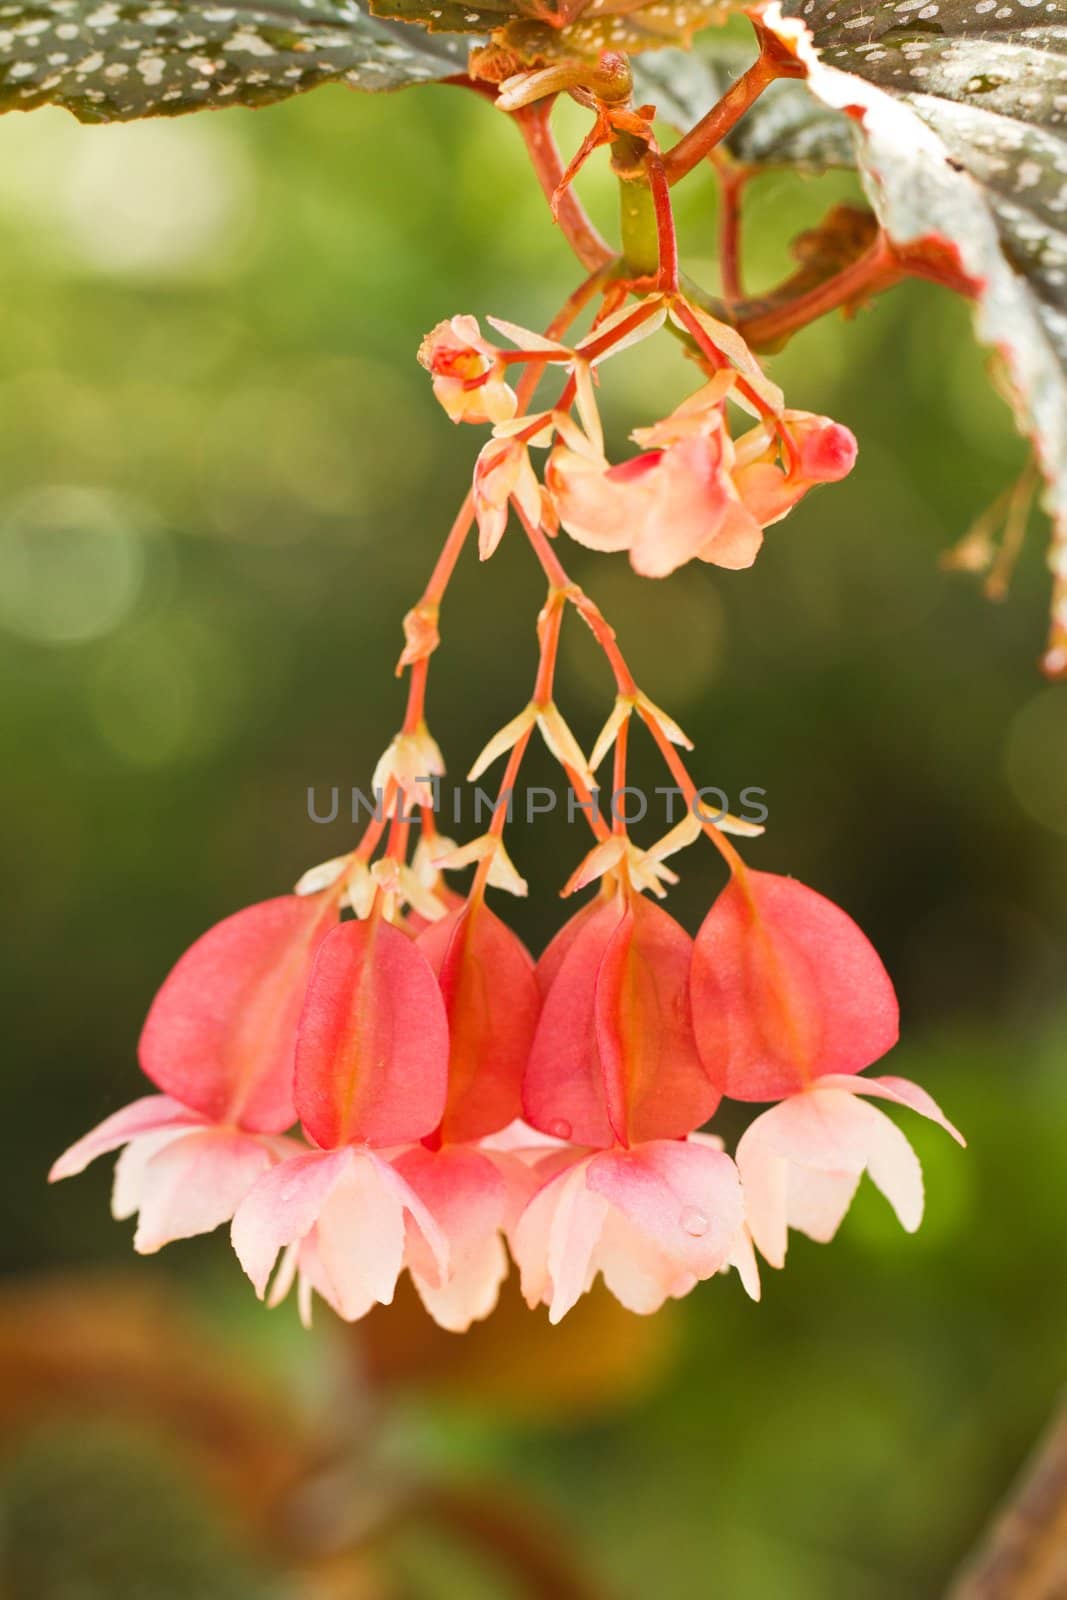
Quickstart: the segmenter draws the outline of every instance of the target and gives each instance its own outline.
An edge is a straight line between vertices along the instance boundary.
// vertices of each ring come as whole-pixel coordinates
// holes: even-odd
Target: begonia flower
[[[163,1093],[140,1099],[112,1115],[63,1154],[50,1170],[52,1182],[78,1173],[99,1156],[125,1146],[116,1166],[112,1208],[117,1219],[139,1214],[133,1247],[141,1253],[153,1252],[169,1241],[210,1231],[229,1220],[257,1178],[278,1159],[284,1144],[277,1138],[296,1121],[293,1088],[297,1026],[317,949],[338,917],[335,901],[322,894],[308,897],[285,896],[246,908],[208,930],[180,959],[155,997],[141,1036],[138,1054],[142,1070]]]

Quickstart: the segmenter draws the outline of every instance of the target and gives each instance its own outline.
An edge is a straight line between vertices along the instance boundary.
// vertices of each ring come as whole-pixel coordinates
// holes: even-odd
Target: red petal
[[[532,959],[520,939],[483,903],[453,912],[424,931],[416,941],[437,974],[448,1015],[450,1038],[447,1103],[441,1128],[443,1142],[454,1143],[477,1139],[503,1128],[522,1114],[521,1084],[540,1010],[540,997]]]
[[[559,971],[565,957],[585,923],[605,905],[604,897],[598,893],[568,919],[559,930],[542,953],[536,965],[536,977],[542,997],[547,993]]]
[[[307,1133],[323,1148],[333,1148],[355,1140],[383,1145],[415,1141],[434,1131],[444,1110],[449,1043],[445,1007],[432,968],[413,940],[390,924],[376,920],[344,923],[333,930],[320,946],[300,1022],[296,1056],[296,1106]]]
[[[692,1003],[698,1043],[707,1072],[726,1096],[745,1101],[774,1100],[804,1089],[816,1076],[857,1073],[888,1051],[898,1038],[899,1013],[891,981],[875,950],[855,923],[836,905],[795,880],[748,870],[742,879],[734,878],[716,901],[697,936],[692,968]]]
[[[178,961],[154,999],[142,1032],[138,1053],[142,1069],[156,1085],[182,1103],[216,1122],[235,1122],[252,1131],[280,1132],[296,1121],[292,1094],[296,1029],[316,950],[337,915],[330,897],[290,895],[250,906],[209,929]]]
[[[698,1127],[713,1113],[720,1096],[702,1067],[691,1025],[688,990],[692,941],[665,911],[640,896],[629,907],[616,899],[582,911],[546,997],[524,1085],[525,1115],[537,1128],[580,1144],[608,1146],[614,1142],[678,1137]]]
[[[693,941],[665,910],[643,897],[635,897],[604,951],[596,983],[596,1028],[609,1118],[619,1138],[627,1143],[682,1137],[702,1125],[713,1113],[721,1097],[705,1071],[696,1044],[690,1010],[689,983]]]
[[[548,960],[554,966],[558,947],[576,923],[545,996],[523,1083],[524,1117],[535,1127],[551,1135],[583,1145],[611,1146],[616,1140],[608,1115],[596,1039],[595,998],[597,977],[607,943],[621,922],[622,911],[618,898],[584,907],[554,940],[542,958],[540,970]]]

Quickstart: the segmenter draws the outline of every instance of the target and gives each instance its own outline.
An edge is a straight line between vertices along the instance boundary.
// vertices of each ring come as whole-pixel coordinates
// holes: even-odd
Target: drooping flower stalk
[[[847,427],[787,405],[735,328],[711,314],[680,277],[670,186],[706,154],[771,72],[772,52],[735,98],[664,155],[618,64],[542,69],[504,85],[500,98],[522,128],[556,212],[590,272],[540,335],[499,319],[456,316],[429,331],[418,356],[452,422],[491,430],[424,590],[406,615],[397,675],[409,674],[403,720],[372,776],[378,806],[350,852],[308,870],[293,895],[237,914],[200,939],[163,986],[142,1038],[142,1068],[162,1092],[118,1113],[57,1161],[56,1178],[123,1144],[112,1209],[121,1217],[139,1209],[138,1249],[231,1223],[234,1248],[257,1293],[276,1305],[294,1284],[305,1321],[316,1293],[348,1320],[389,1299],[407,1270],[431,1316],[456,1332],[492,1312],[512,1252],[528,1302],[560,1318],[600,1274],[624,1305],[645,1313],[729,1268],[759,1297],[757,1254],[781,1267],[790,1228],[830,1239],[865,1169],[910,1229],[922,1213],[917,1162],[902,1135],[863,1095],[908,1107],[954,1131],[925,1092],[897,1077],[861,1077],[897,1040],[896,996],[880,959],[847,914],[802,885],[748,867],[731,837],[758,838],[761,824],[709,808],[682,752],[691,741],[636,681],[609,620],[568,573],[557,537],[627,555],[638,574],[661,577],[696,559],[735,571],[755,561],[765,536],[805,494],[850,472],[857,447]],[[428,686],[448,585],[474,530],[485,561],[516,525],[549,586],[537,623],[538,659],[529,701],[485,744],[468,781],[504,760],[487,830],[462,843],[437,831],[437,786],[446,764],[427,722]],[[593,891],[536,963],[490,903],[491,893],[528,893],[507,849],[513,797],[535,732],[558,765],[593,837],[591,847],[563,874],[562,895]],[[638,453],[616,464],[608,457],[597,397],[605,364],[664,330],[680,339],[705,380],[666,417],[631,430]],[[564,717],[557,690],[561,630],[571,610],[589,627],[609,669],[615,697],[588,757]],[[634,719],[649,732],[686,809],[659,839],[639,844],[624,808]],[[666,861],[706,836],[730,874],[695,940],[658,904],[678,878]],[[571,180],[595,148],[608,145],[623,189],[623,255],[612,259],[575,201]],[[567,86],[589,98],[596,120],[567,168],[547,127],[551,97]],[[732,1158],[706,1126],[723,1098],[772,1104],[749,1124]],[[612,790],[606,813],[595,775],[611,755]],[[473,866],[465,894],[447,880]]]

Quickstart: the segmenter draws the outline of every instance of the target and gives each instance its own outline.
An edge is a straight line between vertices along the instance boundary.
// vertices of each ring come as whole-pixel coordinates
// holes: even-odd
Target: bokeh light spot
[[[13,633],[50,645],[76,644],[104,636],[114,630],[135,605],[142,583],[144,560],[136,513],[116,497],[98,489],[73,486],[53,486],[29,493],[13,503],[0,523],[0,623]]]

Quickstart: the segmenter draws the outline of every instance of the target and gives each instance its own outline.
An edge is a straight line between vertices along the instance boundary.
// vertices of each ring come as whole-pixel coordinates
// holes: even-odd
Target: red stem
[[[541,529],[527,521],[516,507],[532,548],[550,581],[580,613],[589,626],[611,666],[619,693],[628,696],[637,695],[637,685],[617,643],[614,632],[596,605],[569,577]],[[746,869],[742,858],[714,822],[701,818],[697,787],[677,751],[661,728],[656,718],[642,705],[637,705],[638,712],[653,738],[668,768],[707,835],[740,883],[744,885]]]
[[[741,264],[742,196],[750,175],[749,169],[734,164],[724,153],[713,151],[711,157],[719,181],[721,209],[720,218],[719,262],[723,297],[730,304],[744,299]]]
[[[770,59],[766,53],[762,53],[757,59],[707,114],[674,146],[662,158],[667,182],[672,185],[694,168],[730,131],[770,84],[779,77],[793,75],[786,64]]]
[[[571,248],[588,271],[594,272],[614,261],[615,255],[590,220],[572,188],[557,192],[564,168],[550,125],[550,118],[553,100],[547,99],[522,108],[511,115],[523,138],[536,175],[547,200],[556,207],[556,219]]]
[[[860,298],[890,287],[906,274],[883,233],[879,232],[872,244],[857,260],[819,286],[785,305],[737,324],[749,344],[774,344],[811,322]]]
[[[646,155],[645,166],[656,217],[659,258],[657,288],[664,292],[675,292],[678,287],[678,261],[677,242],[669,189],[663,158],[653,149]]]

